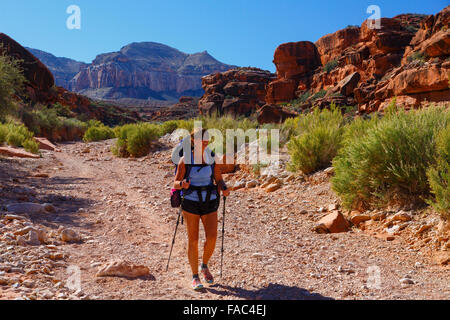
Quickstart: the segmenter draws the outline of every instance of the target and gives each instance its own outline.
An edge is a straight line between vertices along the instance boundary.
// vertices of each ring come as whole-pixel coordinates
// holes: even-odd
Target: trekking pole
[[[221,280],[222,278],[222,273],[223,263],[224,245],[225,222],[225,210],[226,202],[226,198],[224,195],[223,200],[224,200],[223,211],[223,217],[222,234],[222,241],[221,256],[221,260],[220,275]]]
[[[180,208],[177,220],[175,231],[173,238],[170,252],[166,269],[166,273],[168,271],[170,260],[172,252],[175,242],[176,235],[180,220],[180,217],[182,212],[182,208],[180,206]]]

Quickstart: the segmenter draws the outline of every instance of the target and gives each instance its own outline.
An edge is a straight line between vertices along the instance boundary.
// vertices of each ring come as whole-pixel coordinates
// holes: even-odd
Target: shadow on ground
[[[323,296],[317,293],[311,293],[307,290],[299,287],[292,286],[288,286],[280,284],[271,283],[267,286],[256,290],[251,290],[217,284],[206,289],[211,293],[223,296],[232,296],[243,299],[252,300],[335,300],[332,298]]]
[[[89,183],[89,179],[74,177],[62,177],[42,178],[34,177],[33,174],[39,171],[39,161],[32,161],[0,158],[0,207],[13,203],[33,202],[34,203],[51,203],[58,211],[45,214],[27,214],[27,216],[35,222],[45,225],[52,228],[61,226],[78,227],[90,228],[94,226],[82,223],[79,214],[79,209],[88,210],[94,204],[90,199],[82,197],[75,197],[71,195],[71,191],[78,189],[82,189],[85,184]],[[21,189],[32,189],[37,193],[24,193],[16,192]]]

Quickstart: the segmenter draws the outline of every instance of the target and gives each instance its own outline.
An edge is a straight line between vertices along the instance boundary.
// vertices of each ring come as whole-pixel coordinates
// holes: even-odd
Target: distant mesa
[[[142,42],[140,43],[132,43],[124,47],[120,51],[102,54],[98,55],[91,64],[87,64],[65,58],[58,58],[48,53],[34,49],[28,49],[47,66],[53,74],[57,84],[67,89],[87,96],[91,98],[103,100],[138,99],[177,102],[181,96],[202,96],[204,92],[201,83],[201,78],[208,74],[225,71],[235,67],[219,62],[206,51],[192,54],[187,54],[163,44],[152,42]]]

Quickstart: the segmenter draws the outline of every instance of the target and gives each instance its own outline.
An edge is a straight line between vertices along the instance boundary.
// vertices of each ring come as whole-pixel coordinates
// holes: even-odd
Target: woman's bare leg
[[[194,275],[198,274],[198,249],[199,231],[199,227],[200,215],[193,214],[183,211],[184,218],[186,222],[188,237],[188,258],[192,273]]]
[[[217,212],[215,212],[207,215],[201,216],[201,218],[205,231],[206,240],[204,246],[203,260],[203,264],[207,265],[214,251],[216,244],[218,223]]]

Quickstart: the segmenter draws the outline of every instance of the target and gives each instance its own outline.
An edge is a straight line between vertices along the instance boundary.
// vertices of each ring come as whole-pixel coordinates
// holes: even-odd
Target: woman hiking
[[[201,132],[191,134],[191,154],[186,154],[180,159],[174,184],[174,189],[183,190],[184,198],[182,202],[182,210],[184,219],[186,223],[188,236],[188,259],[193,274],[192,287],[195,291],[203,288],[198,272],[198,256],[199,224],[201,220],[204,227],[206,239],[202,258],[201,273],[206,282],[213,283],[214,279],[208,268],[208,263],[214,251],[217,237],[218,219],[217,211],[220,203],[220,192],[226,197],[230,194],[223,180],[220,168],[213,160],[211,154],[207,148],[209,144],[209,137],[205,129],[201,130],[203,140],[193,138]],[[201,163],[194,163],[194,154],[203,154]],[[191,162],[185,161],[185,158],[191,156]]]

